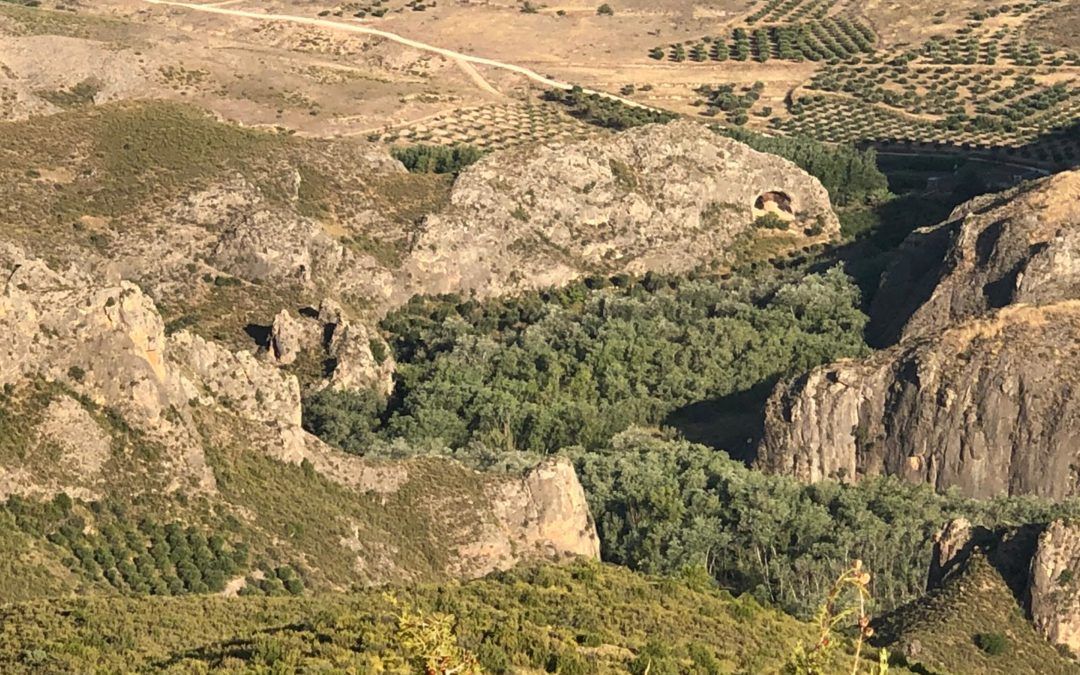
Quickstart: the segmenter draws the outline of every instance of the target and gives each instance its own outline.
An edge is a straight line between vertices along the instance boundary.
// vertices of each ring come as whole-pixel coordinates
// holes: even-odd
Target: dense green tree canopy
[[[842,206],[870,203],[886,197],[889,193],[887,177],[878,169],[876,154],[873,149],[860,150],[848,145],[830,145],[805,137],[772,137],[745,130],[728,128],[721,131],[727,135],[759,151],[781,156],[790,160],[822,182],[835,205]]]
[[[753,281],[671,280],[650,276],[638,283],[625,278],[615,279],[624,287],[588,288],[608,280],[592,280],[558,290],[481,303],[456,298],[418,299],[385,320],[399,364],[396,398],[382,417],[380,432],[384,438],[403,438],[415,443],[434,438],[456,448],[475,440],[492,447],[548,453],[570,445],[597,447],[631,425],[658,424],[677,407],[746,390],[764,381],[805,371],[828,360],[862,353],[865,316],[858,310],[858,291],[838,269],[793,281],[764,276]],[[326,419],[326,401],[319,400],[308,415]],[[342,407],[355,408],[355,401],[341,399]]]
[[[390,151],[394,158],[400,161],[410,172],[418,173],[458,174],[465,168],[480,159],[485,152],[481,149],[472,145],[460,144],[449,146],[421,145],[394,148]]]

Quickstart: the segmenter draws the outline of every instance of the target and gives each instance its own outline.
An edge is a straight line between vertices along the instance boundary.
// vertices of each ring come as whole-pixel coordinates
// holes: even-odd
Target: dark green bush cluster
[[[621,130],[652,123],[665,123],[674,119],[674,115],[645,108],[631,106],[614,99],[584,92],[580,87],[576,86],[569,90],[550,90],[544,93],[544,99],[565,105],[571,115],[587,123],[616,130]]]
[[[832,146],[806,137],[773,137],[736,129],[724,129],[723,133],[760,151],[781,156],[793,162],[819,180],[828,191],[833,204],[840,206],[873,202],[888,196],[888,179],[878,168],[876,155],[872,149],[859,150],[849,145]]]
[[[974,636],[974,642],[982,651],[991,656],[996,656],[1004,654],[1008,649],[1008,640],[1003,634],[990,632],[992,633],[979,633]]]
[[[353,390],[339,391],[327,388],[306,398],[303,407],[303,427],[326,442],[353,454],[362,454],[376,440],[386,402],[372,390]]]
[[[642,431],[630,431],[615,437],[604,449],[570,449],[599,528],[603,559],[651,573],[671,574],[694,568],[704,569],[723,587],[752,594],[763,602],[774,603],[800,616],[811,617],[837,576],[854,559],[861,559],[872,574],[875,609],[879,614],[923,595],[936,531],[948,520],[961,515],[988,527],[1044,522],[1080,512],[1077,501],[1057,504],[1024,498],[1006,498],[984,501],[934,493],[931,488],[894,479],[872,479],[853,486],[828,483],[806,485],[787,477],[762,474],[712,449]]]
[[[275,567],[265,563],[259,567],[258,574],[248,575],[245,579],[245,585],[240,591],[240,595],[263,595],[268,596],[299,595],[303,593],[305,587],[302,578],[293,565],[281,565]]]
[[[484,151],[474,146],[463,144],[458,144],[451,146],[443,146],[418,144],[410,146],[392,148],[391,153],[393,157],[401,162],[409,172],[417,173],[456,174],[483,157]]]
[[[595,277],[564,288],[480,303],[459,297],[417,298],[383,320],[398,361],[398,384],[388,410],[375,420],[370,415],[377,402],[365,394],[324,394],[308,402],[307,427],[327,440],[356,451],[370,434],[416,442],[439,438],[454,449],[478,441],[491,447],[551,452],[568,445],[601,446],[614,434],[633,425],[655,425],[682,405],[740,392],[777,377],[798,373],[835,358],[862,354],[865,317],[859,309],[859,292],[839,269],[790,281],[763,275],[755,280],[692,279],[646,275],[643,279]]]
[[[729,123],[741,126],[748,121],[748,112],[760,98],[765,85],[758,81],[753,85],[744,87],[740,92],[736,92],[735,85],[730,84],[716,85],[703,85],[697,88],[695,92],[703,97],[705,103],[708,107],[703,114],[707,116],[715,115],[721,111],[725,113]]]
[[[648,55],[657,60],[686,61],[687,55],[694,62],[735,60],[746,61],[752,57],[759,62],[765,62],[774,57],[794,61],[837,61],[875,52],[876,36],[871,28],[863,22],[842,17],[836,17],[802,23],[791,23],[775,26],[754,28],[751,32],[742,27],[734,28],[728,39],[722,36],[710,36],[652,48]]]
[[[231,544],[220,534],[207,535],[203,529],[174,522],[163,525],[147,517],[134,524],[121,507],[111,508],[96,502],[90,512],[94,515],[92,527],[74,511],[72,501],[61,493],[52,502],[41,504],[27,501],[13,496],[6,503],[6,509],[13,514],[20,529],[32,535],[45,536],[52,544],[67,550],[71,554],[65,560],[67,565],[92,580],[103,580],[121,592],[134,594],[175,595],[194,593],[220,592],[231,577],[247,566],[248,550],[245,544]]]
[[[776,230],[787,230],[789,226],[789,222],[778,215],[774,213],[767,213],[756,218],[754,222],[754,226],[759,229]]]

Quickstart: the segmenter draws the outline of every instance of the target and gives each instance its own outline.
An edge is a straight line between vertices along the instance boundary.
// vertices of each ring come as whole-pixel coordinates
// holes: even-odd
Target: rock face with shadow
[[[866,476],[893,475],[943,491],[954,487],[975,498],[1022,493],[1058,498],[1080,494],[1080,261],[1080,171],[1045,179],[1000,195],[980,198],[958,209],[947,224],[914,233],[884,278],[873,316],[879,340],[899,342],[862,360],[837,362],[777,386],[766,407],[765,432],[756,460],[761,468],[811,481],[830,479],[854,481]]]
[[[983,556],[1001,576],[1038,631],[1051,643],[1064,646],[1074,653],[1080,652],[1080,524],[1061,519],[1045,524],[1032,524],[996,531],[974,526],[963,518],[949,522],[937,536],[927,590],[934,591],[962,574],[974,556]]]
[[[957,208],[946,223],[918,230],[908,237],[885,275],[871,311],[870,338],[881,347],[914,336],[931,334],[956,323],[1008,305],[1024,303],[1039,305],[1080,297],[1080,171],[1063,173],[998,194],[981,196]]]
[[[1076,662],[1061,653],[1080,648],[1080,587],[1073,582],[1073,574],[1080,571],[1080,527],[1065,520],[989,530],[960,518],[949,523],[936,535],[926,595],[874,620],[873,646],[887,647],[894,658],[914,672],[1013,673],[1077,673],[1080,669]],[[996,634],[1002,648],[996,651],[985,649],[980,640]]]

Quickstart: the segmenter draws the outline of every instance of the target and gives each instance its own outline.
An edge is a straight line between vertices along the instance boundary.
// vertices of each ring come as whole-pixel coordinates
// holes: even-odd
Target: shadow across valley
[[[766,403],[778,379],[772,378],[749,389],[723,397],[694,403],[675,410],[664,421],[664,425],[676,429],[689,441],[726,451],[731,458],[750,466],[756,458],[757,448],[764,432],[764,416]]]

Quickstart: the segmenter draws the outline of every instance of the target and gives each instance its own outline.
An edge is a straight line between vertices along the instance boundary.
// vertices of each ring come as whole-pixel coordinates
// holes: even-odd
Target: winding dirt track
[[[474,65],[486,66],[518,74],[547,87],[569,90],[573,85],[546,77],[530,69],[517,65],[462,53],[417,41],[389,32],[367,26],[319,18],[282,14],[262,13],[233,8],[219,4],[202,4],[182,2],[171,0],[144,0],[151,4],[178,7],[196,11],[266,21],[286,22],[377,36],[415,49],[440,55],[461,64],[468,74]],[[660,111],[660,109],[609,93],[584,88],[583,92],[618,101],[631,107]],[[484,89],[496,95],[502,95],[476,73]]]

